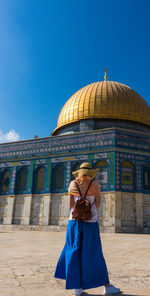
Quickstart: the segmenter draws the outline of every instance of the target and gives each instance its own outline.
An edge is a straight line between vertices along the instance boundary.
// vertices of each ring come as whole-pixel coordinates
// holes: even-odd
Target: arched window
[[[149,190],[150,190],[150,165],[146,164],[143,166],[143,188]]]
[[[108,183],[108,165],[106,161],[104,160],[99,160],[97,163],[96,161],[95,168],[98,168],[99,170],[99,171],[96,176],[96,178],[101,185],[106,188],[106,186]]]
[[[9,169],[5,169],[2,173],[1,175],[0,184],[0,192],[3,193],[8,193],[9,191],[10,183],[11,173]]]
[[[128,161],[124,161],[121,165],[121,183],[122,189],[127,190],[134,190],[134,167],[132,163]]]
[[[33,193],[39,193],[43,191],[44,191],[45,183],[45,168],[44,166],[40,166],[38,167],[37,167],[34,173],[33,184]]]
[[[63,165],[61,164],[59,164],[55,166],[53,170],[52,184],[52,188],[53,192],[62,192],[60,191],[64,190],[65,174],[65,170]]]
[[[26,192],[27,180],[27,168],[23,166],[23,167],[18,170],[16,174],[15,192],[15,194],[20,193],[24,193]]]

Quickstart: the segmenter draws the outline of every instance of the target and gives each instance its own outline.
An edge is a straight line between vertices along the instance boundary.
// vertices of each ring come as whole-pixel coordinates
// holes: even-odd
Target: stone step
[[[66,231],[67,226],[53,225],[13,225],[15,224],[7,225],[1,224],[0,227],[0,232],[11,231],[18,231],[16,230],[21,231],[56,231],[54,232],[59,231]]]

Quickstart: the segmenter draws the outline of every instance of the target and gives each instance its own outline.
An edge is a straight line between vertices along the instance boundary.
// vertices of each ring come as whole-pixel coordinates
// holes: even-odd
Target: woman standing
[[[80,165],[80,169],[74,172],[75,180],[71,181],[68,189],[69,197],[68,202],[70,209],[70,213],[66,235],[66,241],[56,267],[54,277],[66,280],[66,289],[74,289],[74,296],[80,296],[85,289],[95,288],[100,286],[104,286],[104,295],[108,295],[120,293],[120,289],[112,285],[110,286],[107,268],[103,255],[99,229],[97,208],[100,208],[100,187],[98,182],[94,179],[99,169],[93,169],[89,163],[84,163]],[[74,207],[77,201],[82,198],[86,192],[86,199],[91,203],[91,219],[86,221],[80,220],[76,220],[74,217]]]

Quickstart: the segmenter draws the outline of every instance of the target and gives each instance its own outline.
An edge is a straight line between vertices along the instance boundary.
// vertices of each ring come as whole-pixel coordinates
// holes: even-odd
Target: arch
[[[45,186],[45,175],[46,169],[45,171],[45,166],[41,166],[41,165],[37,167],[34,173],[33,182],[33,193],[39,193],[44,192]]]
[[[16,176],[15,189],[15,194],[25,193],[26,192],[27,182],[27,168],[24,166],[22,167],[17,170]]]
[[[146,190],[150,190],[150,164],[144,164],[143,167],[143,171],[142,175],[144,176],[142,176],[143,182],[143,189]]]
[[[122,162],[122,166],[125,167],[129,168],[133,168],[133,165],[130,161],[126,160]]]
[[[61,164],[57,164],[53,169],[52,178],[52,192],[62,192],[64,190],[65,180],[65,170],[66,172],[65,166]]]
[[[108,185],[108,164],[106,160],[100,159],[102,160],[98,160],[95,164],[95,168],[99,168],[99,171],[96,176],[97,181],[99,182],[102,187],[102,189],[108,189],[106,188]]]
[[[121,183],[122,189],[129,191],[131,190],[132,192],[134,189],[134,165],[128,160],[126,160],[121,163]]]
[[[95,168],[108,167],[108,165],[106,161],[104,160],[100,160],[96,162],[95,167]]]
[[[1,173],[0,184],[0,193],[3,194],[9,193],[10,185],[11,173],[9,169],[3,169],[5,170]]]

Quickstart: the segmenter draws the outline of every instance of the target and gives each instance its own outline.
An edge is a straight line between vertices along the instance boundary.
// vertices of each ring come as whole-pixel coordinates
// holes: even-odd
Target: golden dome
[[[116,82],[104,80],[106,81],[103,81],[92,83],[82,88],[70,97],[70,99],[66,102],[61,111],[57,122],[57,126],[53,133],[54,134],[60,128],[66,125],[85,119],[115,119],[128,120],[148,125],[150,126],[150,109],[148,105],[145,101],[139,94],[129,87],[123,84]]]

